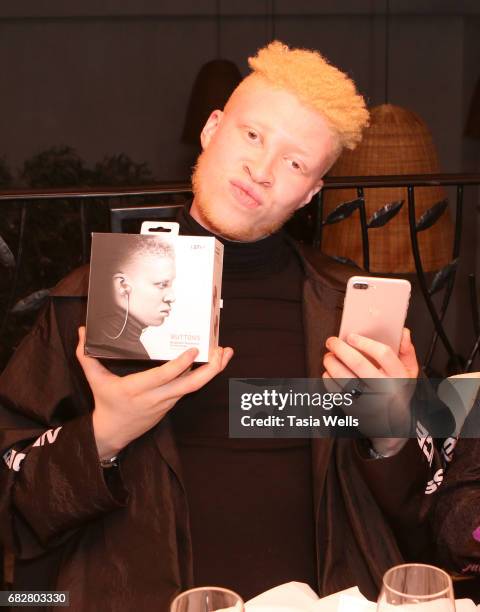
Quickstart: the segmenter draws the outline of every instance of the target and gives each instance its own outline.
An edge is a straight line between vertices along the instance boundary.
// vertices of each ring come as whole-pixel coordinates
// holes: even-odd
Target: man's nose
[[[273,186],[274,182],[274,161],[273,156],[266,154],[261,154],[254,158],[252,158],[245,162],[244,169],[250,177],[253,182],[261,184],[267,187]]]
[[[170,304],[171,303],[175,301],[175,295],[173,291],[171,290],[167,292],[166,292],[163,298],[163,301]]]

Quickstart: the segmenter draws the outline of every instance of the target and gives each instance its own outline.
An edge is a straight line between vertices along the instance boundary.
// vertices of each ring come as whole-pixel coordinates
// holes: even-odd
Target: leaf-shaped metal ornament
[[[442,289],[455,272],[458,264],[458,258],[448,264],[443,268],[437,272],[433,280],[429,290],[430,296]]]
[[[331,256],[331,258],[338,262],[343,264],[352,266],[360,270],[362,269],[357,263],[350,259],[345,257],[339,256]]]
[[[357,199],[339,204],[334,210],[329,213],[323,222],[323,225],[328,225],[336,223],[341,221],[349,217],[359,207],[363,201],[362,197]]]
[[[416,224],[416,232],[424,231],[434,225],[444,212],[448,206],[448,198],[440,201],[435,204],[430,208],[423,213],[419,219]]]
[[[34,311],[41,307],[50,293],[50,289],[41,289],[16,302],[16,303],[11,310],[11,313],[16,314],[22,314]]]
[[[11,268],[15,267],[15,259],[13,254],[4,239],[0,235],[0,263],[7,268]]]
[[[396,216],[402,207],[405,200],[400,200],[385,204],[383,207],[382,207],[374,212],[370,218],[367,223],[367,228],[376,228],[381,227],[387,224],[392,218]]]

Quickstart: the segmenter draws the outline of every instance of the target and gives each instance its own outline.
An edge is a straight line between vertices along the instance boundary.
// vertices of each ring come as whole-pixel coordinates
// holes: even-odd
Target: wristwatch
[[[100,466],[104,469],[108,469],[116,467],[118,467],[118,456],[114,456],[107,459],[104,459],[100,460]]]
[[[385,455],[383,455],[375,450],[371,444],[370,443],[368,450],[369,457],[373,459],[383,459],[388,457]]]

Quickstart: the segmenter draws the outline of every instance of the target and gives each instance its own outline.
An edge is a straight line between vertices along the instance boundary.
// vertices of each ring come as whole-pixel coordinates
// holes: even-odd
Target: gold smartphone
[[[388,345],[398,354],[407,313],[411,290],[410,282],[403,279],[354,276],[348,280],[339,336],[344,342],[350,333],[355,333]]]

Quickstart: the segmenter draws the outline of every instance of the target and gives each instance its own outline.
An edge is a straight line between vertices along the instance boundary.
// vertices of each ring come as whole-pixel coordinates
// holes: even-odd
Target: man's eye
[[[155,283],[156,287],[160,289],[163,289],[168,288],[170,282],[166,281],[165,282]]]
[[[258,133],[253,130],[248,130],[247,133],[248,138],[253,141],[258,140]]]
[[[295,170],[301,170],[301,165],[300,167],[299,163],[294,160],[290,160],[290,166]]]

